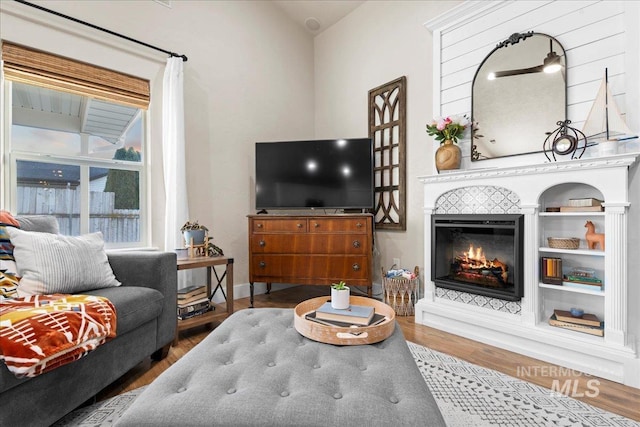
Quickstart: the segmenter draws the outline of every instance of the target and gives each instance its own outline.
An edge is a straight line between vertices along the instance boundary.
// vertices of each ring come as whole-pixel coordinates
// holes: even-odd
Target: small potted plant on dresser
[[[340,281],[339,283],[335,283],[331,285],[331,304],[332,308],[337,309],[348,309],[350,305],[350,289],[346,285],[345,281]]]

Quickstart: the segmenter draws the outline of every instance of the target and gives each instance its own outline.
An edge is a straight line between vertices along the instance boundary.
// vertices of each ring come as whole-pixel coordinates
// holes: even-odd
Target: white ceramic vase
[[[331,304],[332,308],[337,309],[345,309],[349,308],[350,289],[348,288],[341,290],[337,290],[331,287]]]

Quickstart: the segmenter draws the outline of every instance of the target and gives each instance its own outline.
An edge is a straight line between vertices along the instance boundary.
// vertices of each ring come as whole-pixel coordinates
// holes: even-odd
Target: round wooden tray
[[[351,305],[373,306],[376,313],[384,315],[387,319],[377,325],[354,328],[329,326],[305,319],[305,315],[315,310],[331,298],[327,296],[310,299],[302,302],[295,307],[294,325],[297,331],[302,335],[312,340],[324,343],[340,345],[360,345],[377,343],[387,338],[394,332],[395,326],[395,311],[388,305],[376,300],[367,297],[351,296],[350,301]]]

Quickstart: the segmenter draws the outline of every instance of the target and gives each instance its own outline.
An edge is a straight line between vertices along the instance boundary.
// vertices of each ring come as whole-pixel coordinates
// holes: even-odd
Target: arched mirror
[[[539,152],[543,152],[543,143],[548,134],[558,127],[556,122],[566,120],[566,58],[564,49],[558,41],[552,37],[541,33],[528,32],[523,34],[517,33],[499,44],[483,61],[477,71],[473,81],[472,96],[472,120],[474,124],[472,131],[471,157],[472,161]]]

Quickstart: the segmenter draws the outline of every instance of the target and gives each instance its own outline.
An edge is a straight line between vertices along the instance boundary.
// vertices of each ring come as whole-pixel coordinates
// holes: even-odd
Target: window
[[[148,166],[144,150],[145,123],[146,111],[138,101],[132,101],[120,95],[110,96],[110,89],[95,92],[66,88],[65,78],[44,84],[35,77],[32,81],[22,73],[16,77],[6,60],[6,42],[2,47],[5,64],[5,105],[10,105],[11,114],[6,114],[5,124],[10,131],[3,142],[4,205],[17,215],[52,215],[57,217],[61,234],[74,235],[101,231],[109,247],[139,246],[148,244],[144,229],[149,216],[145,204],[145,179]],[[44,54],[57,60],[71,61],[64,58]],[[18,46],[30,55],[32,51]]]

